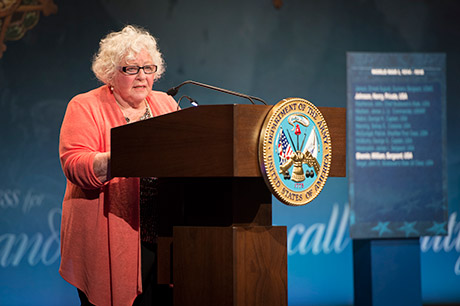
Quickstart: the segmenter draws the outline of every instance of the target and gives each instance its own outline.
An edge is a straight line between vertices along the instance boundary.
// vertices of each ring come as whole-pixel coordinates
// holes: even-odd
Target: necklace
[[[140,117],[138,121],[140,121],[151,118],[152,117],[150,111],[148,104],[146,100],[144,100],[145,102],[145,110],[144,114]],[[126,122],[129,123],[130,123],[131,120],[127,117],[125,117]]]
[[[145,106],[145,110],[144,114],[140,117],[138,121],[139,121],[151,118],[152,117],[149,106],[146,99],[144,99]],[[130,123],[131,121],[131,119],[125,115],[124,114],[123,110],[121,106],[117,100],[115,99],[116,102],[122,112],[127,123]]]

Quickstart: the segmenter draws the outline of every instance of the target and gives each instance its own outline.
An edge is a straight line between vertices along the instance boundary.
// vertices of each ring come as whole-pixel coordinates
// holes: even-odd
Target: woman
[[[67,186],[63,202],[61,233],[61,260],[60,273],[65,280],[77,287],[82,304],[107,305],[132,305],[137,296],[148,288],[143,288],[142,279],[148,280],[148,268],[140,266],[146,260],[152,264],[154,254],[146,255],[148,250],[154,250],[155,233],[148,230],[155,227],[140,225],[153,222],[140,220],[140,211],[145,203],[140,204],[140,180],[136,178],[111,178],[109,169],[110,157],[110,130],[114,127],[174,111],[178,108],[176,101],[165,93],[152,90],[153,83],[164,73],[164,62],[154,37],[144,30],[131,26],[126,26],[122,31],[112,33],[100,41],[100,49],[94,58],[92,68],[97,78],[106,85],[76,96],[69,102],[61,129],[59,150],[62,168],[67,179]],[[142,300],[137,298],[136,305]]]

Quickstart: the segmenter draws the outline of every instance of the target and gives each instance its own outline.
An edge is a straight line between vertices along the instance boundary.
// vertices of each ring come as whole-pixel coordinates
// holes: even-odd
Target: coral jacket
[[[142,292],[139,222],[139,178],[114,178],[104,184],[99,181],[93,172],[93,160],[97,152],[110,152],[110,128],[126,124],[124,117],[115,100],[108,86],[103,86],[89,92],[78,95],[69,102],[61,129],[59,150],[62,168],[67,179],[67,186],[63,201],[61,231],[61,263],[59,272],[64,279],[84,292],[94,305],[131,305],[138,294]],[[162,92],[152,91],[147,98],[153,117],[177,110],[177,104],[173,98]]]

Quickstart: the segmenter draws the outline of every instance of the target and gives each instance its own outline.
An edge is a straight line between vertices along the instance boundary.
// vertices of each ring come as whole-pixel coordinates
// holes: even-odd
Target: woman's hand
[[[99,153],[95,155],[93,163],[93,169],[96,176],[99,180],[103,183],[111,179],[110,174],[110,152],[106,152],[104,153]]]

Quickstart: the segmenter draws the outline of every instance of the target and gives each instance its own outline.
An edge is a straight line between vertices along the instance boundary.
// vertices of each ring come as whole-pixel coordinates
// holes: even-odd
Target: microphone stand
[[[268,105],[265,101],[260,98],[252,96],[247,95],[233,91],[205,84],[190,80],[187,80],[175,87],[173,87],[167,91],[167,94],[171,96],[175,96],[177,93],[180,87],[187,84],[191,84],[210,89],[229,94],[244,98],[250,100],[252,104],[255,104],[254,100],[261,101],[264,105]]]

